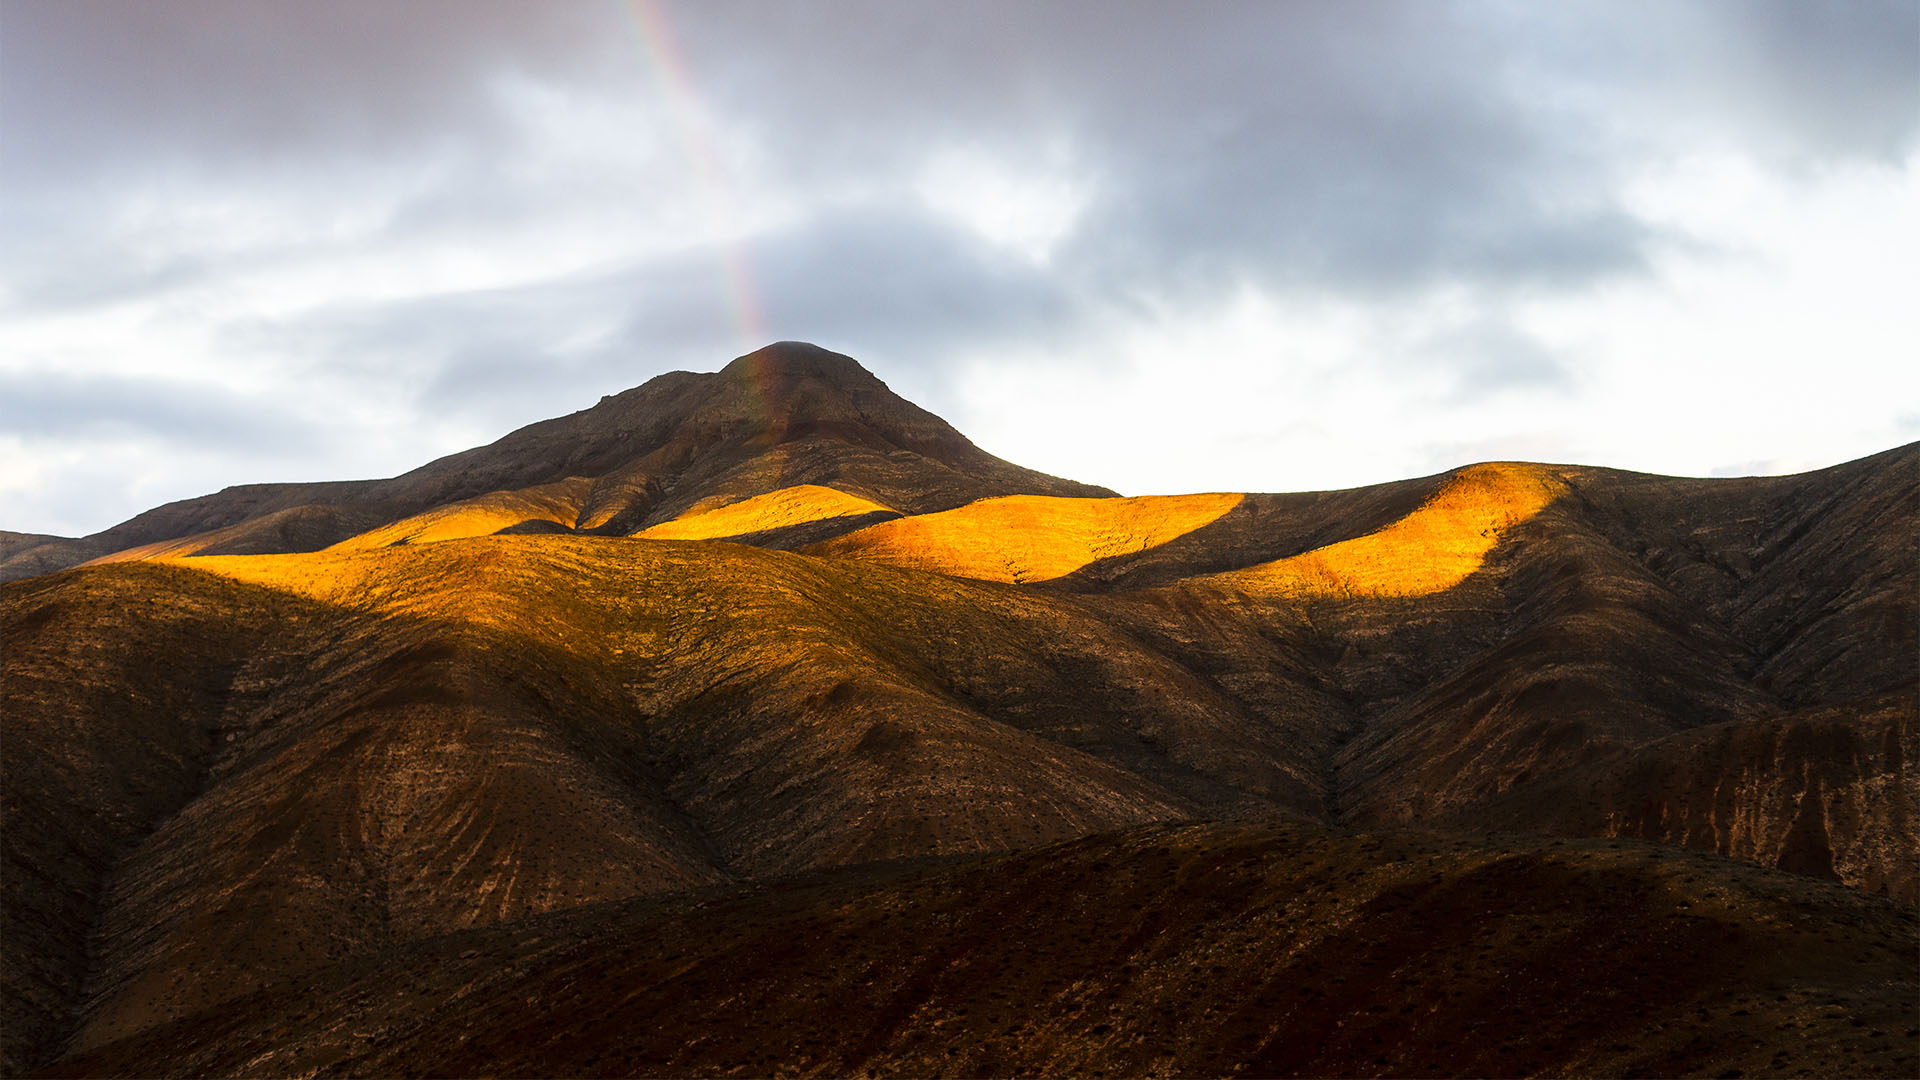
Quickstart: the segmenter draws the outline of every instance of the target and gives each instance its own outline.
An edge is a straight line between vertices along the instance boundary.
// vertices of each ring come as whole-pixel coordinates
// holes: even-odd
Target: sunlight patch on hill
[[[442,506],[350,538],[332,546],[336,550],[356,550],[490,535],[526,521],[545,521],[573,530],[594,482],[577,477],[517,491],[496,492]]]
[[[271,555],[221,555],[169,560],[176,565],[354,610],[499,631],[511,639],[537,642],[583,658],[654,655],[670,640],[718,663],[737,665],[767,649],[778,653],[765,662],[795,664],[794,637],[813,596],[866,587],[835,564],[785,553],[699,543],[636,543],[612,537],[506,535],[437,543]],[[914,601],[899,590],[940,591],[941,579],[879,574],[879,592],[858,601],[888,611]],[[845,625],[809,629],[806,644],[832,651],[846,647]],[[841,571],[829,587],[814,579],[819,573]]]
[[[980,500],[954,510],[885,522],[811,548],[810,553],[867,560],[983,580],[1023,583],[1057,579],[1103,559],[1135,554],[1166,543],[1217,520],[1245,500],[1239,492],[1097,499],[1018,495]]]
[[[1564,483],[1539,467],[1516,463],[1485,463],[1455,472],[1425,503],[1409,515],[1376,532],[1249,568],[1197,578],[1256,595],[1294,598],[1418,596],[1457,586],[1479,567],[1507,529],[1533,517],[1564,489]]]
[[[223,527],[133,546],[96,558],[80,565],[93,565],[131,561],[178,558],[222,551],[233,553],[279,545],[284,550],[310,550],[325,546],[329,538],[350,534],[354,529],[372,526],[380,519],[378,509],[339,507],[307,504],[294,506],[242,520]]]
[[[303,554],[207,556],[172,561],[176,565],[351,610],[492,632],[507,640],[553,649],[593,663],[607,663],[624,650],[633,655],[657,649],[659,632],[674,625],[692,634],[707,621],[709,604],[690,594],[673,567],[694,561],[664,545],[640,545],[609,537],[505,535],[362,549],[335,548]],[[756,576],[739,571],[733,560],[708,559],[717,577],[752,582]]]
[[[175,539],[158,541],[121,550],[89,560],[78,565],[91,566],[130,561],[174,558],[191,556],[216,544],[238,530],[239,526],[233,526],[225,529],[209,531]]]
[[[185,567],[347,608],[393,615],[412,615],[443,620],[489,622],[489,580],[502,567],[499,553],[485,549],[435,551],[427,545],[351,546],[363,538],[358,537],[331,548],[313,553],[204,556],[178,562]]]
[[[674,520],[657,524],[633,535],[648,540],[693,540],[722,539],[830,519],[879,512],[895,512],[883,504],[825,486],[808,484],[788,487],[712,509],[694,509]]]

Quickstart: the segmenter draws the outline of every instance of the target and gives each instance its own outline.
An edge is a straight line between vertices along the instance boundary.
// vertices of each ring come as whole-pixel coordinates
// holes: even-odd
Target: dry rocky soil
[[[1706,480],[1509,461],[1352,491],[1124,498],[997,460],[841,355],[782,342],[709,374],[677,373],[391,480],[250,486],[161,507],[88,538],[0,535],[0,1075],[1910,1076],[1920,1074],[1920,932],[1916,932],[1920,443],[1801,476]]]

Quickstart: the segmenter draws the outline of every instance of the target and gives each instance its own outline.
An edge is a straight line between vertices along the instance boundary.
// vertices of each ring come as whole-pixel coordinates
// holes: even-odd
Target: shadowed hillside
[[[93,1076],[168,1063],[160,1075],[707,1075],[722,1074],[1386,1076],[1589,1075],[1909,1075],[1916,1064],[1912,910],[1797,877],[1647,846],[1591,842],[1484,843],[1437,836],[1351,834],[1291,827],[1142,828],[1023,853],[923,867],[895,864],[590,908],[442,938],[288,980],[238,1002],[75,1054],[50,1073]]]
[[[713,1072],[1435,1074],[1912,1071],[1915,800],[1920,444],[1804,476],[1699,481],[1562,465],[1495,462],[1348,492],[1121,498],[1000,463],[836,353],[785,343],[707,375],[679,373],[390,481],[243,489],[163,508],[85,542],[0,535],[15,581],[0,585],[3,1071],[81,1074],[497,1073],[535,1075]],[[34,574],[85,548],[100,564]]]

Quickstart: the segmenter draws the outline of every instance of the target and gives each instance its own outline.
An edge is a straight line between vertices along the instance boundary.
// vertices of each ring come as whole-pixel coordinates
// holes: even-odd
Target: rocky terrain
[[[1916,1065],[1913,1010],[1887,987],[1912,986],[1913,912],[1834,886],[1667,848],[1621,842],[1539,840],[1495,845],[1428,835],[1221,824],[1136,828],[1009,855],[877,865],[600,905],[448,935],[282,980],[232,1003],[67,1057],[50,1074],[86,1077],[159,1062],[167,1075],[687,1075],[691,1074],[1508,1076],[1513,1075],[1898,1075]]]
[[[313,551],[424,514],[394,534],[439,526],[434,536],[483,535],[514,526],[621,536],[680,515],[803,484],[822,484],[909,514],[950,509],[983,497],[1014,493],[1102,497],[1113,492],[1025,470],[984,453],[944,421],[895,395],[852,359],[811,345],[783,342],[738,359],[716,374],[669,373],[577,413],[525,427],[487,446],[452,455],[390,480],[242,486],[160,507],[92,536],[73,539],[0,533],[0,581],[43,573],[98,558]]]
[[[86,539],[0,535],[0,782],[5,1072],[61,1075],[1191,1074],[1308,1075],[1910,1075],[1920,1055],[1915,788],[1920,444],[1803,476],[1700,481],[1558,465],[1495,462],[1352,492],[1119,497],[993,459],[844,357],[789,342],[739,359],[716,375],[675,374],[392,480],[237,489],[159,509]]]

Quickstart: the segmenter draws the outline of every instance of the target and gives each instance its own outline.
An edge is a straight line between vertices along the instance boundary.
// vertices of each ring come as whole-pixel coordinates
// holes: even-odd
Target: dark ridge
[[[574,530],[562,524],[543,519],[529,519],[500,529],[494,535],[532,535],[573,534]]]
[[[876,864],[780,881],[616,904],[421,942],[363,963],[337,966],[53,1063],[47,1076],[288,1074],[314,1070],[336,1075],[687,1076],[796,1072],[831,1075],[1507,1076],[1512,1075],[1911,1075],[1914,913],[1816,881],[1648,846],[1518,840],[1504,843],[1251,826],[1146,827],[1022,853],[944,864]]]
[[[851,357],[808,342],[790,341],[776,342],[736,358],[723,368],[720,374],[737,379],[774,377],[791,380],[807,377],[820,378],[847,389],[866,384],[884,388],[884,384]]]

